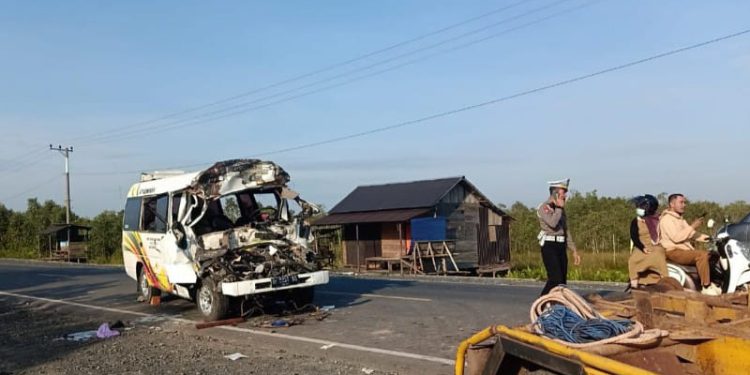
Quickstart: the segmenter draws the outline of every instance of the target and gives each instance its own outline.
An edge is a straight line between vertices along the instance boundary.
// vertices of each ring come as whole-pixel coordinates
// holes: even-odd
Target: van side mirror
[[[172,225],[172,232],[176,240],[176,244],[178,248],[183,249],[187,249],[187,239],[185,229],[182,223],[177,222]]]

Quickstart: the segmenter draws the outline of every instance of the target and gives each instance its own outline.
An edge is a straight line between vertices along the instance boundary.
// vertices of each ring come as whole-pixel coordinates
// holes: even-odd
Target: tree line
[[[0,203],[0,257],[33,258],[38,258],[46,256],[46,242],[40,233],[51,225],[65,222],[65,208],[51,200],[40,203],[35,197],[27,200],[26,210],[22,212],[12,210]],[[121,251],[121,235],[123,211],[116,211],[106,210],[92,218],[80,217],[71,211],[71,223],[90,227],[88,260],[103,263],[120,263],[122,258]]]
[[[611,252],[630,251],[629,225],[636,212],[627,197],[601,197],[594,191],[585,193],[575,192],[570,193],[566,208],[572,235],[579,250],[594,252]],[[37,198],[27,199],[27,209],[22,212],[9,209],[0,202],[0,257],[38,258],[45,256],[41,232],[52,224],[63,223],[65,219],[65,208],[50,199],[40,204]],[[81,217],[71,212],[71,223],[91,227],[88,258],[92,262],[121,263],[121,238],[123,211],[106,210],[91,218]],[[539,228],[535,207],[528,207],[519,201],[509,207],[501,205],[514,219],[511,225],[511,252],[530,252],[540,250],[536,238]],[[691,201],[687,206],[685,216],[689,221],[703,215],[717,221],[718,227],[726,219],[732,222],[739,220],[750,212],[750,204],[742,200],[724,205],[709,201]],[[667,193],[657,195],[662,210],[666,207]],[[709,232],[704,225],[703,232]]]
[[[566,213],[569,219],[570,231],[575,243],[580,250],[595,252],[612,252],[630,250],[629,228],[630,222],[635,216],[635,208],[629,198],[617,197],[600,197],[596,191],[582,193],[573,191],[570,195],[566,207]],[[539,223],[536,214],[536,207],[529,207],[520,202],[516,202],[505,210],[515,219],[511,224],[511,251],[539,251],[539,246],[536,238],[539,231]],[[725,219],[735,223],[750,212],[750,204],[744,201],[739,201],[724,205],[709,201],[689,201],[684,217],[689,221],[705,214],[706,220],[713,218],[719,228]],[[659,211],[667,207],[668,193],[657,194],[660,204]],[[705,225],[701,231],[705,233],[710,231]]]

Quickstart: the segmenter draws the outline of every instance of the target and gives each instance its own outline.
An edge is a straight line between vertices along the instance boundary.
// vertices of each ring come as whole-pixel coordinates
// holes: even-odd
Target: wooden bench
[[[502,264],[489,266],[485,267],[481,267],[477,269],[477,273],[480,277],[486,274],[492,274],[492,278],[496,278],[498,272],[504,272],[510,270],[512,264],[508,263],[504,263]]]
[[[365,270],[371,270],[371,265],[375,265],[377,269],[381,269],[381,266],[384,262],[387,266],[387,274],[390,275],[393,270],[393,264],[399,264],[400,273],[403,277],[403,270],[404,266],[401,258],[372,257],[365,258]]]

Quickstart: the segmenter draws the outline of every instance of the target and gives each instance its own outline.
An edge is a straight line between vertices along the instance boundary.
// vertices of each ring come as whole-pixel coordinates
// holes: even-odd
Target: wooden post
[[[356,244],[357,260],[357,272],[360,273],[360,253],[359,234],[359,228],[358,224],[355,224],[355,240]]]
[[[418,261],[419,259],[419,264],[421,272],[424,273],[425,271],[423,263],[423,261],[419,245],[419,242],[416,242],[415,246],[415,250]],[[416,261],[415,264],[416,266]]]
[[[70,228],[68,225],[67,230],[67,261],[70,262],[71,247],[71,243],[70,238],[71,238],[70,233]]]
[[[400,254],[398,255],[402,256],[407,254],[406,253],[404,250],[402,234],[402,223],[399,223],[397,224],[399,236]]]
[[[433,242],[428,242],[428,251],[431,257],[433,268],[437,274],[439,273],[437,267],[434,251],[431,244]]]
[[[449,248],[446,242],[444,241],[443,240],[443,245],[445,250],[449,257],[456,272],[460,271],[459,270],[459,269]]]

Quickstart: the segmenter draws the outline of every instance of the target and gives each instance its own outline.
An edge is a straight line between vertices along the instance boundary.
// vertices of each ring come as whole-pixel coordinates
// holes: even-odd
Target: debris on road
[[[230,355],[225,355],[224,357],[233,361],[235,361],[241,358],[247,358],[249,357],[245,355],[238,352],[239,353],[228,354]]]
[[[121,335],[120,334],[120,332],[116,330],[110,328],[110,327],[109,323],[102,323],[96,332],[96,337],[100,338],[101,339],[105,339],[113,337]]]
[[[208,322],[198,323],[195,325],[196,329],[202,329],[220,326],[229,325],[236,326],[237,324],[245,322],[245,317],[239,317],[235,318],[214,321]]]
[[[362,368],[362,372],[368,375],[372,374],[375,371],[372,369],[366,368]]]
[[[250,324],[259,328],[278,328],[304,324],[307,319],[313,318],[318,321],[322,321],[332,314],[330,312],[334,307],[333,305],[318,307],[312,304],[308,304],[298,308],[295,304],[291,307],[285,302],[276,302],[268,311],[264,311],[261,307],[254,308],[262,315],[250,320]]]
[[[253,325],[259,328],[287,328],[296,325],[300,325],[304,323],[305,319],[304,317],[295,317],[293,318],[289,318],[281,319],[275,318],[256,321]]]
[[[134,323],[139,324],[143,324],[161,322],[178,316],[179,315],[174,316],[160,315],[147,315],[149,316],[144,316],[135,320]]]
[[[87,341],[97,336],[97,330],[91,330],[89,331],[84,331],[67,334],[63,337],[64,340],[69,341],[82,342]]]

